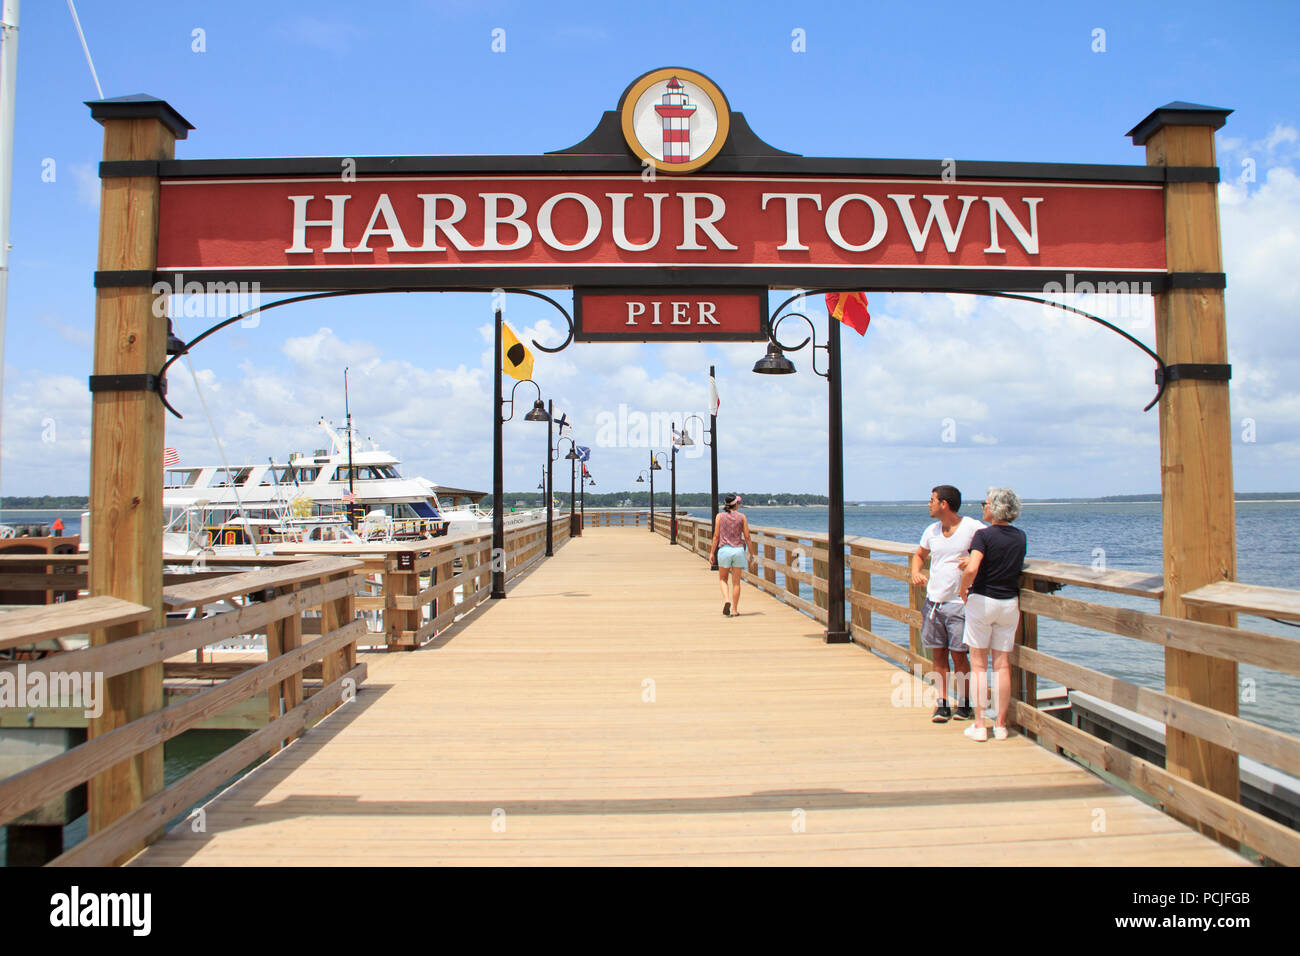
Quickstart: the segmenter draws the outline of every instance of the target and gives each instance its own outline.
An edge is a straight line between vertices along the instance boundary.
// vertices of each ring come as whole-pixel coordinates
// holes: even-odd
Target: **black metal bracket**
[[[89,377],[89,389],[92,393],[106,391],[155,391],[161,396],[166,394],[167,387],[165,377],[152,374],[129,374],[125,375],[93,375]]]
[[[1231,378],[1231,364],[1209,364],[1181,363],[1179,364],[1169,364],[1157,369],[1155,375],[1156,385],[1161,386],[1178,380],[1199,380],[1228,382]]]

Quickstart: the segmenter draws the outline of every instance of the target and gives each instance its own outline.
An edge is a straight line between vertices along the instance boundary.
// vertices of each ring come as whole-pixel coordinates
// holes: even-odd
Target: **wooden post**
[[[801,567],[797,567],[798,561],[797,547],[792,549],[791,544],[797,544],[791,538],[784,537],[784,561],[787,567],[793,570],[801,571]],[[787,573],[784,577],[786,592],[798,598],[800,590],[800,581]]]
[[[777,573],[775,568],[776,552],[776,546],[768,539],[763,545],[763,555],[766,565],[763,571],[763,576],[765,580],[773,586],[771,590],[775,590],[776,578]]]
[[[300,613],[295,612],[285,618],[267,624],[267,661],[301,647],[302,633]],[[281,683],[268,687],[268,717],[272,722],[295,707],[303,700],[302,675],[299,671]],[[276,596],[292,593],[298,589],[296,585],[277,589]],[[280,751],[282,744],[296,738],[290,737],[288,741],[278,742],[268,750],[268,755]]]
[[[825,559],[819,559],[816,555],[816,541],[809,543],[810,552],[812,556],[813,578],[813,601],[816,607],[827,610],[829,606],[827,587],[829,576],[829,561]]]
[[[1188,377],[1168,382],[1159,409],[1164,565],[1163,615],[1235,626],[1235,613],[1190,609],[1180,596],[1202,585],[1236,578],[1235,517],[1228,381]],[[1226,366],[1228,362],[1223,288],[1181,286],[1155,295],[1156,349],[1165,363]],[[1222,273],[1216,182],[1172,181],[1164,183],[1167,270],[1171,273]],[[1223,125],[1229,110],[1174,103],[1155,111],[1130,132],[1135,145],[1145,145],[1148,166],[1215,167],[1214,131]],[[1237,663],[1201,654],[1166,648],[1166,693],[1236,716],[1238,684]],[[1235,752],[1168,727],[1166,769],[1229,798],[1239,800],[1238,762]],[[1216,833],[1201,824],[1202,832]]]
[[[909,593],[909,607],[919,613],[923,611],[926,597],[926,587],[915,585],[908,582]],[[930,656],[923,647],[921,643],[921,626],[909,626],[909,648],[915,654],[926,658]],[[928,563],[924,566],[928,569]]]
[[[850,568],[850,581],[852,590],[867,595],[871,594],[871,575],[869,571]],[[871,631],[871,611],[866,607],[860,606],[851,600],[851,623],[855,626],[867,631]],[[851,555],[870,559],[871,550],[855,545],[850,546]]]
[[[139,623],[91,632],[92,647],[163,627],[161,600],[163,407],[158,393],[141,390],[100,390],[92,394],[90,509],[92,530],[88,580],[91,596],[113,596],[154,608],[153,616]],[[167,329],[166,315],[156,315],[152,276],[157,262],[160,181],[156,174],[104,178],[101,193],[98,271],[117,274],[118,284],[97,287],[93,371],[96,376],[154,375],[164,363]],[[135,97],[90,102],[91,116],[104,126],[104,162],[131,161],[146,163],[174,159],[174,144],[193,127],[163,100]],[[163,746],[159,744],[89,780],[89,834],[96,834],[163,788]],[[105,681],[103,716],[90,720],[90,738],[98,737],[163,707],[163,665],[159,663]],[[143,843],[126,851],[117,863],[129,858]]]
[[[1034,672],[1012,666],[1012,699],[1019,699],[1032,708],[1037,708],[1037,676]],[[1016,647],[1026,647],[1032,650],[1037,650],[1038,622],[1038,614],[1021,612],[1016,643]],[[1029,734],[1032,738],[1037,735]]]

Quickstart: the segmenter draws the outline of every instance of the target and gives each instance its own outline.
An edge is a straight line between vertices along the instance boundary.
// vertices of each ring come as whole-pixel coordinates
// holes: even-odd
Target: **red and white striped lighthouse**
[[[654,107],[663,121],[663,162],[680,164],[690,162],[690,137],[689,120],[698,107],[688,102],[687,96],[681,83],[674,75],[668,82],[666,91],[661,98],[661,103]]]

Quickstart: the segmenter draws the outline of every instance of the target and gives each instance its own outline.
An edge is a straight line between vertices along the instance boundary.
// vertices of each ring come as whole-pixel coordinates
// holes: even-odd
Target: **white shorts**
[[[996,599],[977,594],[970,593],[966,602],[964,642],[970,648],[1008,652],[1013,648],[1019,620],[1018,598]]]

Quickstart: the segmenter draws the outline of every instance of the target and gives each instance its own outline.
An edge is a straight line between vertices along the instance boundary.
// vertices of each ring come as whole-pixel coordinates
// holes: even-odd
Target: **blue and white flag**
[[[571,425],[567,419],[567,415],[561,414],[558,418],[554,419],[555,423],[558,427],[558,437],[564,437],[566,430],[571,430]]]
[[[591,451],[589,447],[585,446],[575,446],[576,450],[580,457],[580,460],[585,463],[590,459]]]

